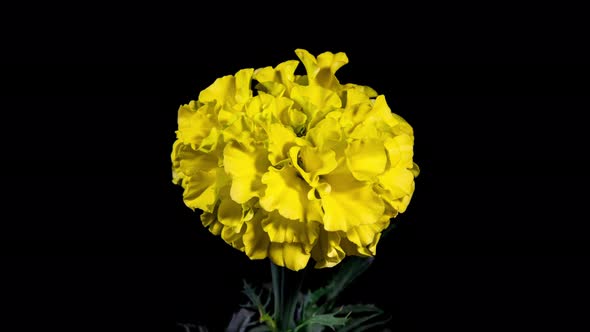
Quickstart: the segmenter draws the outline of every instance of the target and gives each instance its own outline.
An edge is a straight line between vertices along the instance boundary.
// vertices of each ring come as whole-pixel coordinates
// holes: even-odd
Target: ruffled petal
[[[236,229],[236,231],[240,229],[243,223],[243,212],[242,205],[237,203],[230,199],[224,199],[220,201],[217,212],[217,217],[220,223],[227,227]]]
[[[386,195],[383,196],[387,201],[391,201],[399,199],[403,197],[412,195],[414,191],[414,174],[409,170],[403,167],[394,167],[389,169],[384,173],[378,177],[380,186],[386,191]]]
[[[243,104],[252,96],[252,92],[250,88],[250,84],[254,69],[248,68],[237,72],[235,76],[229,75],[219,78],[210,86],[200,92],[198,100],[203,103],[216,102],[218,106],[229,104],[227,105]]]
[[[366,121],[373,124],[381,130],[387,130],[386,126],[392,128],[399,126],[402,122],[407,123],[400,117],[395,117],[391,110],[386,101],[385,96],[379,95],[375,100],[373,107],[371,112],[367,114],[367,118]]]
[[[344,98],[346,101],[344,108],[348,108],[356,104],[360,103],[369,102],[371,98],[374,98],[378,96],[378,93],[372,88],[368,86],[347,83],[342,86],[343,92],[346,94],[343,94]]]
[[[306,195],[310,188],[302,179],[298,177],[298,173],[296,169],[290,166],[285,166],[279,170],[271,166],[266,174],[262,176],[262,183],[267,185],[264,195],[260,197],[259,203],[262,208],[269,212],[276,210],[285,218],[297,220],[304,220],[306,207],[308,200]]]
[[[298,271],[306,267],[307,264],[311,255],[310,253],[305,251],[299,243],[272,243],[271,241],[269,248],[269,256],[274,264],[287,268],[294,271]]]
[[[294,86],[291,92],[291,98],[298,104],[309,119],[308,127],[315,126],[316,123],[323,119],[325,115],[341,107],[342,103],[340,98],[334,91],[318,86]]]
[[[329,117],[326,117],[309,130],[307,135],[313,144],[317,147],[324,149],[331,149],[341,142],[343,137],[342,133],[341,128],[337,119]]]
[[[311,251],[312,258],[316,261],[315,268],[320,268],[333,267],[342,261],[346,254],[340,246],[340,235],[336,232],[329,232],[321,230],[319,236],[318,242]]]
[[[295,52],[297,56],[303,64],[307,73],[308,80],[313,81],[320,69],[318,65],[315,57],[305,49],[296,49]]]
[[[297,60],[290,60],[279,64],[274,69],[271,67],[266,67],[258,69],[254,72],[254,79],[256,79],[267,93],[277,97],[282,96],[289,97],[291,88],[294,85],[295,77],[294,73],[299,63]]]
[[[308,253],[317,240],[319,231],[319,224],[315,222],[311,222],[297,220],[293,220],[285,218],[276,212],[271,212],[261,223],[264,230],[268,235],[271,242],[282,243],[300,243]]]
[[[193,175],[200,171],[208,172],[218,166],[218,158],[213,154],[203,152],[194,150],[191,146],[183,143],[179,139],[173,144],[173,148],[171,156],[173,163],[173,182],[178,184],[182,178]]]
[[[346,238],[350,241],[356,245],[360,247],[366,247],[370,245],[375,241],[375,237],[379,234],[389,226],[389,220],[381,218],[381,222],[376,223],[368,225],[360,225],[350,228],[346,233]]]
[[[199,148],[203,140],[211,135],[211,131],[217,126],[216,120],[214,115],[216,110],[210,105],[203,105],[192,100],[188,105],[181,105],[178,111],[178,129],[176,133],[179,140],[186,144],[190,144],[195,149]],[[215,139],[215,136],[209,138],[210,141]]]
[[[318,55],[317,60],[318,67],[322,69],[326,69],[330,74],[335,74],[338,69],[347,64],[349,60],[346,54],[342,52],[339,52],[335,54],[331,52],[325,52]]]
[[[324,228],[328,231],[346,231],[350,228],[358,225],[371,224],[376,223],[383,214],[385,206],[382,199],[374,192],[370,183],[362,182],[357,180],[350,174],[340,173],[342,174],[329,174],[324,176],[326,182],[330,184],[332,190],[328,193],[321,193],[322,205],[325,212],[324,219]]]
[[[223,131],[224,142],[234,141],[239,143],[243,146],[251,150],[254,149],[254,145],[256,144],[252,129],[253,125],[251,120],[241,114],[236,119],[229,124]]]
[[[238,71],[235,75],[235,101],[240,104],[244,104],[252,97],[251,82],[254,70],[253,68],[243,69]]]
[[[396,167],[388,170],[383,174],[378,177],[378,185],[382,188],[381,197],[399,212],[404,212],[413,193],[415,185],[414,180],[414,174],[408,169],[401,167]]]
[[[330,52],[325,52],[317,56],[317,59],[306,50],[302,49],[297,49],[295,52],[305,66],[309,83],[311,85],[317,85],[336,91],[340,89],[340,84],[335,76],[335,72],[344,65],[348,63],[348,59],[345,53],[341,52],[334,54]]]
[[[224,158],[223,161],[225,172],[231,177],[232,181],[230,193],[231,199],[238,203],[244,203],[254,197],[259,197],[263,191],[264,187],[261,181],[261,177],[269,166],[266,149],[260,148],[253,151],[248,151],[245,147],[234,141],[226,145],[223,154]]]
[[[364,138],[365,136],[358,137],[353,134],[355,130],[358,131],[357,127],[366,119],[367,114],[371,112],[372,108],[372,104],[369,102],[363,102],[350,107],[343,110],[342,115],[339,120],[341,126],[345,131],[349,137],[353,138],[358,139]],[[368,133],[372,136],[379,136],[374,133]]]
[[[196,171],[192,176],[184,178],[182,182],[182,185],[184,189],[183,196],[184,201],[187,206],[193,209],[200,209],[208,212],[212,212],[217,199],[216,181],[217,179],[217,171],[214,169],[206,172],[202,171]]]
[[[369,181],[374,179],[378,175],[382,174],[385,170],[387,162],[387,156],[383,142],[375,139],[364,139],[360,140],[352,141],[348,146],[345,152],[347,165],[352,174],[357,180],[364,181]]]
[[[297,137],[292,128],[276,123],[274,123],[269,126],[268,141],[268,152],[269,150],[268,158],[272,165],[275,165],[284,160],[289,158],[287,157],[289,156],[288,152],[290,148],[297,145]]]
[[[203,103],[214,102],[221,106],[228,102],[233,100],[235,93],[235,79],[233,75],[227,75],[222,77],[215,80],[214,83],[199,93],[198,100]]]
[[[251,220],[246,221],[246,230],[243,236],[244,247],[246,255],[251,259],[264,259],[268,256],[270,241],[269,235],[263,230],[261,220],[267,216],[260,208],[253,216]]]
[[[289,152],[291,162],[298,171],[302,178],[309,184],[315,188],[319,183],[319,177],[322,175],[328,174],[334,170],[337,166],[336,155],[334,151],[328,149],[324,150],[316,147],[308,147],[310,146],[299,147],[295,146],[290,149]]]
[[[221,235],[221,233],[224,227],[217,219],[215,214],[206,211],[201,214],[200,218],[202,223],[212,234],[217,236]]]
[[[243,232],[245,228],[244,224],[242,228],[238,229],[231,227],[224,226],[221,232],[221,237],[226,243],[239,250],[243,252],[245,248],[243,240]]]
[[[384,145],[387,151],[388,157],[391,167],[403,167],[408,169],[413,168],[413,138],[407,135],[400,135],[392,138],[385,139]]]

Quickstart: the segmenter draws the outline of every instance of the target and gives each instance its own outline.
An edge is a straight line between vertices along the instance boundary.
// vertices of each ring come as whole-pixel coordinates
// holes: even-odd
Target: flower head
[[[270,258],[275,264],[299,271],[313,258],[316,268],[336,266],[346,255],[373,256],[382,231],[389,227],[390,219],[405,211],[411,199],[419,169],[413,161],[413,129],[403,118],[391,112],[384,97],[370,87],[353,84],[341,84],[335,76],[336,71],[349,62],[345,53],[325,52],[315,57],[305,50],[297,49],[295,53],[305,67],[306,75],[295,75],[299,60],[290,60],[273,67],[239,70],[236,74],[222,77],[199,93],[198,100],[179,107],[177,136],[172,152],[173,182],[182,186],[184,203],[190,208],[202,210],[201,219],[204,226],[252,259]]]

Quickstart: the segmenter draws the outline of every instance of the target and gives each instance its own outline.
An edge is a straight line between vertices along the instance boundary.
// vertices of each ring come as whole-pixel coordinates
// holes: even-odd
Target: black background
[[[183,206],[181,189],[171,183],[170,159],[178,106],[193,99],[216,78],[247,67],[257,68],[296,58],[294,48],[305,48],[315,55],[325,51],[346,52],[351,62],[339,71],[339,81],[368,85],[385,95],[393,111],[406,119],[415,129],[415,160],[422,170],[410,208],[396,219],[397,229],[379,245],[375,265],[343,294],[345,300],[377,304],[392,314],[392,331],[482,331],[583,330],[587,324],[588,272],[587,190],[589,183],[586,115],[590,105],[588,78],[590,71],[581,37],[584,26],[573,11],[546,10],[542,14],[534,10],[494,13],[474,10],[468,15],[438,16],[435,10],[428,16],[394,25],[404,13],[371,11],[348,16],[349,21],[309,15],[308,19],[283,25],[249,17],[220,27],[198,15],[173,16],[183,25],[164,31],[166,19],[137,13],[130,24],[126,15],[107,15],[88,22],[86,17],[39,26],[30,35],[11,26],[5,33],[0,92],[0,169],[2,221],[0,225],[2,323],[24,330],[180,331],[179,323],[204,324],[213,331],[222,330],[244,299],[240,292],[243,278],[255,283],[270,281],[268,261],[252,261],[203,229],[196,213]],[[314,283],[327,277],[331,271],[313,271]]]

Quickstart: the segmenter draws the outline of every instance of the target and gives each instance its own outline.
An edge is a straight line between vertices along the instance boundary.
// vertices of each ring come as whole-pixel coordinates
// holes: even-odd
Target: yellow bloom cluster
[[[346,54],[326,52],[315,57],[306,50],[296,49],[296,54],[305,67],[306,75],[295,75],[298,60],[285,61],[274,67],[239,70],[236,74],[222,77],[200,93],[198,100],[179,107],[177,136],[172,153],[173,182],[184,187],[183,200],[189,208],[202,210],[201,219],[204,226],[252,259],[270,258],[275,264],[299,271],[313,258],[316,268],[336,266],[346,255],[373,256],[382,231],[388,227],[391,218],[405,211],[414,191],[414,179],[420,171],[413,161],[413,129],[403,118],[391,112],[383,95],[379,95],[370,87],[352,84],[340,84],[334,73],[349,61]]]

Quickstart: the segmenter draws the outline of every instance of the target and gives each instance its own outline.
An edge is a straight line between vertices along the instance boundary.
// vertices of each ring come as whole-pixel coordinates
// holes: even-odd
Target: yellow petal
[[[307,221],[293,220],[285,218],[276,212],[271,212],[261,223],[264,230],[268,235],[271,242],[284,243],[300,243],[307,251],[311,250],[317,239],[319,230],[319,224],[315,222]]]
[[[384,198],[388,201],[392,201],[411,195],[414,190],[414,174],[409,170],[403,167],[398,166],[387,170],[384,174],[378,176],[378,182],[386,192]]]
[[[414,165],[413,160],[413,138],[407,135],[403,134],[395,137],[386,139],[384,145],[387,151],[389,160],[391,167],[396,167],[413,168]]]
[[[177,138],[186,144],[190,144],[196,150],[200,145],[202,140],[211,134],[211,130],[217,126],[217,125],[214,115],[215,112],[212,106],[208,105],[201,105],[192,101],[187,105],[181,105],[178,111],[178,125]]]
[[[273,112],[276,107],[276,102],[274,97],[265,93],[260,92],[259,94],[248,101],[245,106],[245,115],[251,122],[249,130],[251,130],[253,137],[258,141],[265,141],[267,137],[268,126],[273,122]]]
[[[238,71],[235,75],[235,101],[241,104],[245,103],[248,99],[252,97],[251,82],[252,76],[254,71],[251,67],[246,69],[243,69]]]
[[[381,239],[382,233],[378,233],[375,237],[372,243],[367,246],[367,248],[372,255],[376,255],[376,251],[377,245],[380,239]]]
[[[269,126],[268,141],[268,149],[269,153],[268,158],[272,165],[276,165],[281,161],[288,159],[288,152],[290,148],[296,145],[296,141],[297,137],[292,128],[276,123],[274,123]]]
[[[409,169],[412,173],[415,176],[413,177],[418,177],[420,173],[420,168],[418,164],[414,163],[413,162],[412,168]]]
[[[200,217],[202,223],[212,234],[217,236],[221,234],[222,230],[224,227],[217,219],[215,214],[207,212],[203,212]]]
[[[396,135],[400,135],[404,134],[413,137],[414,135],[413,129],[411,125],[407,122],[400,116],[394,113],[392,113],[393,118],[399,123],[394,127],[393,126],[393,130]]]
[[[251,259],[265,259],[268,255],[270,240],[268,234],[264,231],[261,224],[261,220],[267,216],[263,209],[259,209],[253,216],[251,220],[246,221],[246,229],[243,236],[244,247],[246,255]]]
[[[341,240],[340,244],[342,249],[343,249],[347,256],[371,257],[375,255],[369,249],[365,247],[359,246],[350,241],[344,236]]]
[[[208,227],[216,221],[216,215],[212,213],[208,212],[202,212],[200,216],[201,221],[203,225],[203,226]]]
[[[268,66],[256,69],[253,73],[253,79],[254,79],[259,82],[271,82],[276,80],[275,75],[277,74],[276,73],[272,66]]]
[[[306,253],[299,243],[272,243],[271,241],[269,248],[269,256],[274,263],[279,266],[285,267],[289,269],[294,271],[298,271],[306,267],[310,257],[311,253]]]
[[[376,236],[382,232],[389,224],[388,220],[387,222],[383,223],[383,222],[367,225],[362,225],[351,227],[346,233],[347,239],[358,246],[365,247],[371,245],[374,241]]]
[[[320,69],[318,65],[315,57],[305,49],[296,49],[295,52],[297,56],[301,61],[306,69],[308,79],[311,81],[315,79],[315,75],[316,76]]]
[[[336,232],[329,232],[322,230],[319,235],[319,239],[311,252],[312,258],[316,261],[315,268],[321,268],[332,267],[340,263],[345,256],[345,252],[340,246],[340,235]]]
[[[318,185],[320,176],[332,172],[338,165],[335,152],[331,150],[323,150],[319,148],[306,146],[300,147],[294,146],[289,151],[291,162],[298,171],[302,178],[306,180],[307,183],[314,187]]]
[[[305,67],[310,85],[316,85],[333,90],[339,89],[340,85],[334,74],[339,68],[348,63],[348,59],[345,53],[341,52],[334,54],[331,52],[325,52],[321,54],[316,58],[306,50],[302,49],[296,49],[295,53],[301,60]]]
[[[375,139],[365,139],[361,140],[352,141],[345,150],[347,165],[353,176],[360,181],[366,181],[373,180],[374,177],[384,172],[387,164],[387,156],[383,142]]]
[[[341,125],[343,129],[344,127],[350,134],[354,130],[360,130],[355,128],[366,119],[367,115],[371,112],[372,108],[371,103],[367,102],[362,102],[345,109],[344,110],[339,120]],[[358,133],[357,136],[351,135],[352,138],[360,139],[366,137],[364,136],[357,137]],[[373,137],[375,134],[370,133]]]
[[[330,117],[327,117],[317,123],[314,127],[309,130],[307,135],[311,141],[316,147],[320,147],[323,149],[332,149],[336,145],[340,143],[342,139],[342,132],[338,120]]]
[[[325,213],[324,218],[324,228],[328,231],[346,231],[350,228],[358,225],[371,224],[378,222],[384,211],[384,204],[382,200],[373,190],[371,184],[356,180],[352,175],[343,173],[337,174],[329,174],[324,176],[326,182],[330,184],[331,188],[330,192],[321,196],[322,204]]]
[[[243,228],[238,230],[234,229],[236,228],[224,226],[221,232],[221,237],[225,242],[229,244],[233,247],[241,251],[245,250],[244,249],[244,243],[242,239],[243,233],[242,235]]]
[[[219,221],[225,226],[229,228],[235,228],[239,229],[243,223],[242,219],[243,215],[242,205],[235,202],[228,197],[227,199],[221,199],[218,207],[217,216]]]
[[[283,62],[276,66],[275,71],[279,74],[275,76],[275,81],[276,81],[282,84],[286,87],[287,92],[286,96],[289,97],[289,92],[292,88],[295,77],[294,73],[300,61],[294,60],[289,60],[284,62]]]
[[[181,179],[185,177],[194,175],[199,171],[209,171],[212,169],[217,167],[218,163],[217,157],[213,154],[209,154],[199,151],[194,150],[191,146],[183,143],[178,139],[173,145],[173,149],[171,154],[173,175],[173,182],[179,184]]]
[[[231,199],[240,204],[246,202],[253,197],[259,197],[263,191],[264,187],[261,181],[262,174],[265,172],[269,165],[267,157],[267,151],[263,148],[258,148],[253,151],[248,151],[245,147],[234,141],[226,145],[223,153],[224,157],[223,161],[225,172],[230,176],[232,181],[230,193]]]
[[[200,92],[198,99],[201,103],[215,102],[219,105],[223,105],[227,102],[233,101],[235,93],[235,79],[233,75],[228,75],[218,78],[208,87]]]
[[[254,139],[252,131],[253,121],[245,116],[244,117],[244,113],[239,113],[227,126],[223,131],[223,137],[225,142],[236,141],[240,143],[245,146],[250,147],[254,143]]]
[[[323,119],[325,115],[341,107],[342,103],[340,97],[335,92],[320,86],[294,86],[291,91],[291,98],[299,105],[310,120],[308,126],[313,127],[318,122]]]
[[[317,60],[318,62],[318,66],[320,69],[317,73],[314,79],[312,84],[316,84],[334,91],[338,91],[341,89],[341,85],[335,75],[335,73],[339,68],[348,63],[348,59],[345,53],[340,52],[335,54],[328,52],[324,52],[318,56]]]
[[[273,167],[269,168],[268,172],[263,175],[262,179],[262,183],[267,185],[264,195],[259,199],[260,206],[269,212],[276,210],[285,218],[297,220],[302,220],[305,216],[305,209],[308,202],[306,195],[310,188],[298,175],[297,170],[288,165],[279,170]]]
[[[284,123],[292,127],[295,133],[301,133],[304,131],[306,122],[308,118],[303,112],[293,108],[289,108],[287,112],[288,118],[287,122]]]
[[[386,101],[385,96],[379,95],[375,100],[372,110],[367,116],[367,121],[380,125],[386,125],[389,127],[393,128],[401,125],[401,122],[406,122],[400,117],[394,115],[388,105]],[[381,127],[382,130],[385,130],[385,127]]]
[[[321,224],[323,221],[324,214],[322,210],[321,201],[318,199],[314,199],[316,200],[310,200],[307,205],[306,208],[306,217],[305,221],[310,222],[316,222]],[[322,191],[321,184],[320,187],[318,191]],[[318,196],[317,198],[319,198],[319,194],[318,192]]]
[[[192,176],[184,178],[181,185],[184,187],[183,197],[185,204],[192,209],[200,209],[208,212],[212,212],[217,198],[216,182],[217,176],[217,171],[214,169],[207,172],[201,171],[196,171]]]
[[[201,103],[206,103],[215,101],[220,106],[228,104],[231,105],[244,103],[251,97],[252,93],[250,88],[250,84],[253,72],[253,69],[249,68],[238,71],[235,76],[229,75],[219,78],[211,85],[207,88],[201,91],[198,98]]]
[[[337,70],[349,62],[348,58],[345,53],[341,52],[334,54],[331,52],[325,52],[318,55],[317,59],[317,63],[319,67],[323,69],[327,69],[331,74],[335,74]]]
[[[376,233],[371,242],[365,245],[360,245],[351,241],[346,237],[342,237],[341,242],[341,248],[345,251],[346,255],[351,255],[365,257],[370,257],[375,255],[376,251],[377,245],[383,233]]]
[[[277,82],[271,81],[267,81],[265,82],[261,82],[259,83],[254,87],[258,90],[266,93],[273,96],[278,97],[282,96],[284,95],[286,91],[286,87],[282,84]]]
[[[266,67],[258,69],[254,72],[254,79],[260,82],[266,92],[276,97],[285,95],[287,98],[295,80],[295,76],[294,73],[300,61],[290,60],[279,64],[274,69],[271,67]]]
[[[362,102],[368,102],[370,98],[378,97],[378,93],[372,88],[368,86],[359,85],[350,83],[347,83],[342,86],[346,96],[346,104],[345,108],[356,104]]]

